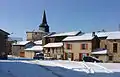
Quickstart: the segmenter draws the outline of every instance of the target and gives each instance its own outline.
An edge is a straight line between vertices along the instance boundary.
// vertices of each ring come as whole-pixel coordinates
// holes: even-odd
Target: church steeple
[[[45,11],[44,9],[43,17],[42,24],[47,24],[46,15]]]
[[[42,22],[39,26],[39,30],[43,31],[44,32],[49,32],[49,27],[47,23],[46,15],[45,10],[44,10]]]

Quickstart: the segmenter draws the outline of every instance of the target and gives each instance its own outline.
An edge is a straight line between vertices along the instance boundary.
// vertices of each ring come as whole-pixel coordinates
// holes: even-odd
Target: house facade
[[[18,41],[22,41],[22,38],[16,37],[8,37],[7,46],[8,51],[8,55],[12,55],[12,44]]]
[[[78,36],[68,37],[63,40],[64,48],[64,59],[69,60],[82,61],[83,57],[86,56],[90,56],[92,51],[95,49],[99,48],[100,44],[99,46],[100,41],[98,37],[95,35],[88,34],[84,34],[80,36]]]
[[[0,29],[0,59],[7,59],[8,51],[7,46],[8,36],[10,34]]]
[[[63,59],[63,49],[64,51],[62,40],[67,37],[70,36],[76,36],[80,34],[82,32],[80,31],[77,31],[73,32],[69,32],[59,33],[53,34],[49,36],[43,38],[47,40],[47,41],[43,43],[46,44],[42,47],[44,47],[44,52],[46,56],[46,57],[50,57],[56,59]]]
[[[12,46],[12,55],[16,56],[25,57],[25,53],[24,49],[29,48],[35,45],[33,42],[29,41],[21,41],[14,43]]]
[[[35,45],[31,47],[24,49],[25,55],[26,58],[30,58],[33,59],[33,57],[37,55],[39,53],[43,53],[43,51],[42,40],[37,40],[39,41],[34,41],[34,43]]]
[[[115,33],[111,33],[107,38],[107,42],[108,56],[108,62],[120,62],[120,32],[113,32]]]

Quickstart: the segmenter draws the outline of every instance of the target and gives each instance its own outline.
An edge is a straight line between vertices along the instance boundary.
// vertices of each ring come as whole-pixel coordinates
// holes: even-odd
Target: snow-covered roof
[[[14,45],[25,45],[31,41],[19,41],[13,44]]]
[[[42,45],[42,40],[37,40],[39,41],[34,41],[34,43],[38,45]]]
[[[120,39],[120,31],[118,31],[116,32],[110,33],[108,37],[106,38],[109,39]]]
[[[73,36],[77,35],[80,31],[72,31],[74,32],[69,32],[57,33],[50,36],[48,37],[52,37],[61,36]]]
[[[92,40],[93,39],[92,35],[92,31],[91,33],[85,33],[81,35],[77,36],[73,36],[67,37],[64,39],[62,40],[65,41],[69,41],[82,40]],[[111,39],[109,38],[114,39],[120,39],[120,36],[116,36],[119,35],[120,35],[120,31],[115,31],[111,32],[95,32],[95,36],[96,35],[99,37],[109,37],[106,39]]]
[[[22,41],[24,39],[17,37],[8,37],[8,41]]]
[[[63,43],[61,42],[57,42],[59,43],[49,43],[43,46],[44,47],[62,47],[63,45]]]
[[[62,40],[65,41],[73,41],[86,40],[92,40],[94,38],[91,33],[87,33],[85,34],[84,34],[80,36],[75,36],[67,37],[64,39]]]
[[[90,54],[107,54],[107,50],[102,50],[100,51],[93,52]]]
[[[43,47],[41,46],[34,46],[30,48],[26,48],[25,50],[28,51],[42,51],[43,49]]]

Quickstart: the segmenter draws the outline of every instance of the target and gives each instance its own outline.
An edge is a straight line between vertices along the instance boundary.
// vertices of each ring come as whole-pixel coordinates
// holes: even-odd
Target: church
[[[49,27],[47,23],[46,15],[45,10],[44,10],[42,22],[39,26],[39,30],[28,31],[26,32],[27,36],[27,41],[33,41],[42,40],[42,37],[48,34],[49,32]]]

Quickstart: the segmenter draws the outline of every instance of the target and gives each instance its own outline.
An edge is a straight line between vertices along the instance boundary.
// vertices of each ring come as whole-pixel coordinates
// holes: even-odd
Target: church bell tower
[[[42,22],[39,26],[39,30],[45,32],[49,33],[49,27],[47,23],[46,15],[45,10],[44,10]]]

